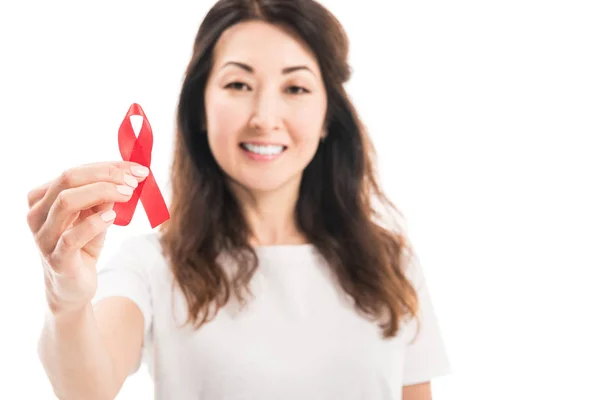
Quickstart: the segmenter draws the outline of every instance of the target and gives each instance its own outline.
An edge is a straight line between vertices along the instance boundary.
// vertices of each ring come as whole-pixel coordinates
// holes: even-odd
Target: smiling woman
[[[279,157],[288,146],[280,142],[252,140],[240,143],[240,147],[247,152],[248,155],[251,159],[259,161],[271,161]],[[307,66],[296,66],[294,67],[288,67],[281,70],[281,75],[290,74],[296,71],[311,71]],[[254,68],[243,63],[235,62],[227,62],[224,66],[232,65],[241,68],[251,74],[254,74]],[[312,93],[304,87],[298,86],[290,86],[291,89],[294,89],[291,94],[305,94]],[[244,83],[240,83],[243,85],[250,90],[249,86]],[[232,84],[237,84],[241,82],[236,82]],[[226,87],[230,87],[231,84]]]
[[[175,153],[171,172],[172,190],[171,218],[155,233],[129,238],[98,274],[96,282],[91,274],[104,237],[95,230],[107,228],[115,216],[88,212],[89,218],[63,233],[58,227],[74,219],[59,210],[97,206],[112,186],[92,186],[99,179],[138,184],[129,174],[133,165],[94,165],[75,169],[50,186],[31,191],[30,226],[49,252],[48,289],[52,312],[40,341],[40,356],[56,392],[65,398],[112,398],[142,360],[148,363],[155,383],[156,399],[280,399],[413,400],[430,398],[429,380],[449,372],[449,364],[421,267],[407,237],[383,220],[374,203],[395,210],[377,185],[371,142],[343,87],[350,77],[347,36],[335,17],[313,0],[221,0],[211,9],[199,28],[179,99]],[[85,279],[77,275],[83,259],[87,264]],[[69,269],[69,279],[52,271]],[[127,201],[125,197],[113,197],[110,201]]]
[[[205,91],[206,129],[209,146],[218,164],[232,181],[240,183],[234,190],[245,188],[267,192],[284,186],[297,191],[303,171],[314,156],[320,140],[326,136],[325,117],[327,109],[326,88],[320,73],[319,63],[311,49],[292,30],[281,25],[251,20],[238,23],[225,31],[216,43],[213,56],[213,65],[208,78]]]

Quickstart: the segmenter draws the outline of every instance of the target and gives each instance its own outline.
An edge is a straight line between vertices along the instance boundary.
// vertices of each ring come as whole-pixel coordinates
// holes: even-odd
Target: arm
[[[429,381],[423,383],[415,384],[411,385],[403,386],[402,397],[403,400],[432,400],[431,386]]]
[[[102,299],[94,307],[90,304],[80,311],[54,315],[50,312],[46,319],[38,345],[38,354],[56,395],[63,400],[79,399],[102,400],[115,399],[127,377],[140,360],[143,337],[143,317],[141,311],[131,300],[120,297]]]

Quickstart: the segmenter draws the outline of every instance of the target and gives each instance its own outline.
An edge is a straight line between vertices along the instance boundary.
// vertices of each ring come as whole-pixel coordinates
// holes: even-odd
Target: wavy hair
[[[210,150],[206,133],[204,91],[212,65],[213,49],[221,34],[230,27],[243,21],[258,20],[291,28],[314,52],[321,70],[328,100],[325,122],[328,129],[328,136],[319,146],[314,157],[303,172],[295,214],[297,226],[324,258],[343,290],[350,295],[357,311],[379,322],[384,338],[397,335],[403,317],[417,317],[418,301],[417,292],[406,276],[406,258],[402,257],[411,247],[405,235],[376,221],[382,217],[376,209],[375,202],[397,216],[401,215],[383,193],[376,179],[374,148],[344,88],[352,73],[348,63],[348,39],[340,23],[329,11],[314,0],[220,0],[209,11],[200,26],[193,47],[193,53],[185,74],[178,103],[174,155],[170,173],[172,190],[171,219],[161,226],[161,242],[177,284],[187,300],[188,320],[197,328],[214,318],[217,310],[227,304],[232,295],[244,303],[251,278],[258,267],[258,257],[249,242],[250,228],[238,201],[228,187],[225,174],[218,165]],[[219,260],[222,253],[231,254],[236,263],[236,272],[231,276]]]

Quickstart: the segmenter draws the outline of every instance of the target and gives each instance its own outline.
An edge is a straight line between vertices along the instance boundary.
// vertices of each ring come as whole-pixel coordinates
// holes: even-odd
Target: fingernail
[[[128,174],[125,174],[124,176],[124,180],[126,184],[134,188],[136,188],[138,185],[138,181],[132,176]]]
[[[134,190],[132,187],[124,185],[117,185],[117,190],[122,194],[126,195],[130,195],[132,194]]]
[[[133,174],[140,177],[144,177],[148,176],[149,172],[149,170],[147,167],[141,166],[134,166],[130,168]]]
[[[113,210],[109,210],[101,214],[101,219],[106,222],[108,222],[112,220],[116,217],[116,212]]]

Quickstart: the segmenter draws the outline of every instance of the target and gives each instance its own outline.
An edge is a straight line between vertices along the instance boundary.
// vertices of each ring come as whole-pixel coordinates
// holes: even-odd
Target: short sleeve
[[[107,257],[106,262],[99,262],[97,277],[98,281],[96,293],[92,301],[94,305],[102,299],[116,296],[125,297],[133,301],[142,312],[144,320],[144,341],[147,341],[151,326],[153,313],[152,307],[150,267],[152,262],[148,255],[154,254],[151,242],[144,234],[127,238],[117,246],[115,251]]]
[[[416,338],[413,334],[408,340],[405,355],[403,385],[408,385],[422,383],[451,373],[451,367],[439,325],[433,306],[425,277],[418,258],[413,252],[409,266],[407,275],[414,285],[418,295],[419,305],[420,326],[418,332],[414,323]]]

